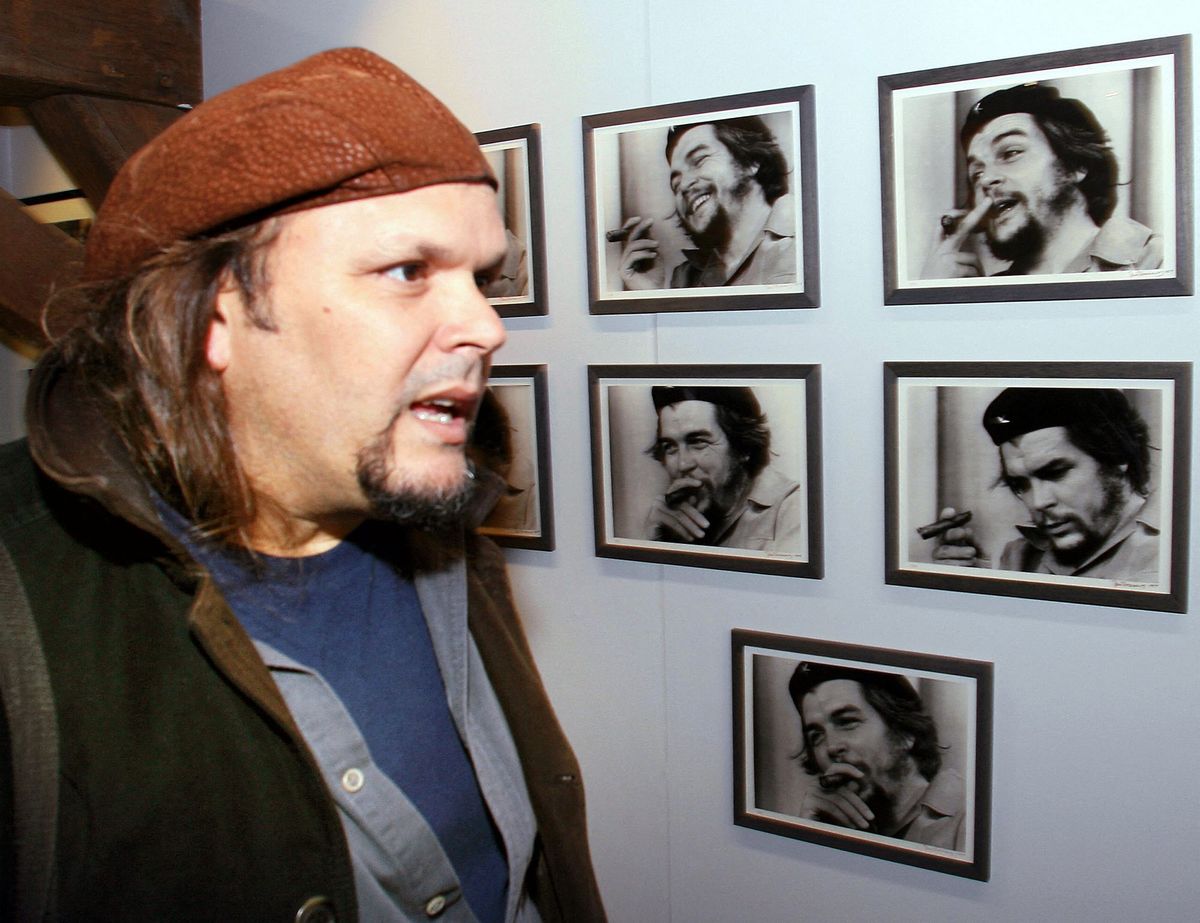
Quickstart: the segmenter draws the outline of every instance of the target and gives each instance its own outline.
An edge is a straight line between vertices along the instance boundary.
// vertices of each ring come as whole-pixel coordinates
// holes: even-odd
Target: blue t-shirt
[[[508,870],[503,844],[481,794],[470,759],[454,725],[438,663],[415,588],[397,552],[404,546],[394,527],[369,520],[331,550],[301,559],[259,555],[256,568],[245,554],[200,546],[180,535],[210,572],[249,635],[319,674],[336,693],[359,728],[375,763],[411,800],[436,833],[461,882],[465,898],[480,921],[505,920]],[[179,522],[167,524],[179,536]]]

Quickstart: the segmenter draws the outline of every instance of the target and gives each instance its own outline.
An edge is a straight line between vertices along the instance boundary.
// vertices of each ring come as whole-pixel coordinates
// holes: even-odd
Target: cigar
[[[921,538],[926,540],[941,535],[950,529],[964,525],[972,519],[972,513],[969,509],[947,518],[941,518],[931,523],[917,527],[916,531]]]
[[[964,206],[962,210],[963,214],[957,216],[949,214],[943,214],[940,218],[940,225],[944,235],[948,236],[954,233],[971,209],[970,207]],[[990,215],[994,207],[994,203],[989,205],[988,209],[984,216]],[[973,233],[978,233],[982,227],[976,227]]]
[[[842,772],[831,772],[819,776],[818,782],[822,790],[831,791],[841,787],[850,782],[853,778],[850,774]]]
[[[697,488],[690,486],[684,486],[671,491],[665,495],[664,500],[668,507],[676,508],[688,500],[694,498],[698,492]]]
[[[605,239],[609,242],[622,242],[629,238],[630,234],[637,225],[636,223],[630,227],[621,227],[605,231]],[[667,221],[675,218],[675,213],[672,212],[659,218],[653,219],[655,221]]]

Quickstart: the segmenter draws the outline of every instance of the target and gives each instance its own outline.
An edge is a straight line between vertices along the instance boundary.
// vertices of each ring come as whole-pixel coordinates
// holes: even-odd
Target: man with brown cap
[[[959,140],[967,160],[968,206],[942,215],[931,252],[920,275],[925,279],[1155,269],[1163,265],[1162,237],[1134,220],[1113,214],[1117,203],[1118,165],[1105,131],[1082,101],[1062,97],[1056,88],[1036,82],[993,92],[976,103],[968,113]],[[985,272],[977,242],[980,236],[996,268]]]
[[[5,650],[0,756],[0,918],[112,920],[596,920],[604,917],[589,861],[580,770],[548,703],[511,600],[499,551],[471,529],[497,479],[468,465],[464,449],[492,356],[506,335],[483,293],[506,250],[492,176],[473,136],[429,93],[388,62],[359,49],[321,53],[208,100],[132,157],[115,180],[86,245],[85,280],[92,311],[46,351],[32,376],[27,441],[0,448],[0,604]]]
[[[646,535],[653,540],[754,550],[780,554],[801,554],[804,547],[804,498],[799,484],[770,467],[770,428],[752,389],[744,387],[709,386],[654,386],[650,393],[658,418],[656,440],[647,452],[662,464],[669,480],[662,496],[654,500],[647,517]]]
[[[1150,584],[1160,583],[1159,564],[1160,533],[1147,508],[1151,490],[1149,429],[1121,389],[1012,387],[1001,392],[985,410],[982,423],[999,454],[1000,480],[1025,507],[1031,520],[1014,526],[1021,535],[1005,545],[998,564],[1002,570],[1095,578]],[[936,562],[972,566],[986,563],[975,543],[970,525],[947,530],[933,554]],[[954,509],[942,511],[953,517]]]

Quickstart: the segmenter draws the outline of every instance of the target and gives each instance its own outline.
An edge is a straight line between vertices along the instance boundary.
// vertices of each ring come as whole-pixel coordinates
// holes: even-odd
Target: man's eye
[[[493,281],[493,275],[490,273],[477,273],[475,276],[475,283],[477,287],[481,292],[485,292],[488,287]]]
[[[1009,162],[1018,158],[1022,155],[1025,149],[1018,147],[1011,147],[1000,150],[999,159],[1003,161]]]
[[[1028,491],[1029,485],[1028,481],[1022,480],[1009,479],[1006,483],[1011,492],[1015,495],[1019,496]]]
[[[1061,465],[1042,470],[1039,474],[1042,479],[1048,481],[1058,481],[1063,479],[1071,469],[1071,466]]]
[[[659,453],[665,456],[673,455],[677,453],[677,446],[673,443],[660,443],[659,448]]]
[[[399,264],[390,268],[385,271],[385,275],[403,282],[414,282],[418,281],[424,277],[427,271],[426,264],[419,262],[411,262]]]
[[[811,731],[806,736],[807,743],[810,747],[814,747],[820,744],[823,739],[823,734],[817,731]]]

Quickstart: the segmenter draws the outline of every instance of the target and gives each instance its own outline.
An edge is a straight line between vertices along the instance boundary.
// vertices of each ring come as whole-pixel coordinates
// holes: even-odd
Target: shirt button
[[[445,910],[447,903],[446,898],[442,895],[436,895],[427,902],[425,906],[425,914],[431,918],[439,916]]]
[[[365,785],[365,778],[363,772],[357,768],[350,768],[344,772],[341,779],[341,783],[344,790],[351,794],[357,793]]]
[[[299,909],[295,917],[296,923],[336,923],[336,917],[331,903],[327,898],[319,896],[308,899]]]

